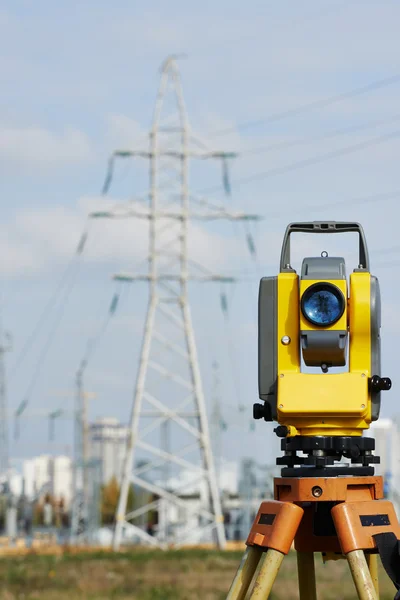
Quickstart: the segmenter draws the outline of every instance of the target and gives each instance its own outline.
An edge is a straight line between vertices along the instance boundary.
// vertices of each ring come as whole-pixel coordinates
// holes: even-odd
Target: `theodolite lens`
[[[343,314],[345,307],[345,299],[341,290],[332,284],[328,283],[316,283],[307,288],[301,299],[301,309],[304,316],[308,321],[317,326],[329,326],[335,323]]]

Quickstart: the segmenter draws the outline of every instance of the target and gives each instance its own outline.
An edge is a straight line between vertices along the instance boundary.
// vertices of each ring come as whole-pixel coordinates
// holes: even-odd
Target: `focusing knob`
[[[392,382],[390,378],[386,377],[381,377],[377,375],[375,375],[370,378],[370,386],[372,391],[375,392],[386,391],[390,390],[392,386]]]
[[[269,404],[268,403],[262,404],[257,403],[253,405],[253,418],[257,420],[262,418],[266,421],[272,421],[271,409]]]
[[[257,420],[263,418],[264,414],[264,405],[257,403],[253,405],[253,418]]]

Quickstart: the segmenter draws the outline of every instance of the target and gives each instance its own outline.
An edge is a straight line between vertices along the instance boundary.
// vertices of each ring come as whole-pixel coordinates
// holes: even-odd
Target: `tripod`
[[[227,600],[244,600],[249,589],[258,566],[262,562],[252,590],[248,597],[252,600],[264,600],[268,598],[282,562],[294,542],[297,555],[300,600],[317,600],[314,561],[314,552],[322,552],[326,559],[343,556],[347,558],[359,600],[379,600],[377,561],[377,552],[381,557],[382,563],[397,589],[399,589],[399,548],[400,528],[392,503],[383,499],[383,482],[381,476],[333,476],[327,477],[281,477],[274,480],[274,500],[262,502],[246,542],[247,548],[227,596]],[[395,600],[400,599],[399,591]]]

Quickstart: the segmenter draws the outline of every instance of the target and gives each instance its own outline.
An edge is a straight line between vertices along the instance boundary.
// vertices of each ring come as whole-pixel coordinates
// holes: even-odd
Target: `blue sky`
[[[400,329],[397,307],[400,252],[386,252],[398,244],[398,196],[357,204],[352,200],[398,190],[398,137],[383,138],[365,148],[240,185],[239,179],[314,158],[400,131],[399,108],[400,82],[269,123],[266,117],[345,92],[400,73],[398,27],[400,8],[395,1],[372,1],[234,2],[136,2],[3,2],[0,12],[0,86],[0,171],[2,184],[0,238],[4,325],[13,334],[14,346],[6,361],[10,370],[76,248],[89,207],[102,205],[99,196],[109,154],[115,147],[138,146],[150,125],[161,64],[169,53],[185,53],[187,58],[179,62],[191,127],[211,148],[235,150],[241,154],[232,167],[233,197],[227,202],[219,190],[211,195],[214,200],[266,216],[255,232],[258,255],[257,265],[247,255],[244,229],[227,224],[200,230],[192,244],[193,255],[215,271],[244,275],[230,294],[230,325],[226,331],[219,305],[220,286],[192,286],[191,298],[206,392],[210,396],[212,360],[218,360],[221,366],[223,413],[229,425],[222,444],[226,458],[255,454],[262,460],[270,460],[272,443],[270,426],[257,422],[255,432],[249,432],[251,408],[257,397],[256,313],[258,278],[276,273],[282,235],[288,221],[324,218],[361,221],[366,230],[373,272],[380,277],[383,300],[383,374],[394,377],[394,390],[383,397],[382,415],[391,416],[397,412],[396,391],[397,340]],[[110,277],[115,270],[130,268],[145,255],[145,233],[136,223],[97,223],[90,231],[87,250],[60,324],[29,400],[29,412],[72,407],[72,398],[64,395],[73,389],[74,375],[89,337],[100,328],[115,288]],[[90,410],[91,417],[115,415],[124,421],[128,418],[146,301],[145,286],[124,290],[120,306],[88,370],[86,386],[97,393]],[[70,421],[61,421],[56,442],[48,442],[45,420],[30,417],[22,423],[20,439],[11,445],[13,454],[20,457],[41,452],[61,452],[72,444]],[[8,382],[11,413],[24,396],[52,324],[50,316],[31,350]],[[136,163],[125,173],[122,168],[115,176],[119,198],[145,191],[146,165]],[[197,190],[220,185],[220,168],[210,165],[208,169],[193,170],[192,187]],[[306,253],[329,249],[303,238],[297,243],[298,261]],[[345,239],[339,249],[354,261],[353,245]],[[270,151],[246,156],[246,152],[261,146],[274,146]],[[248,406],[245,416],[237,411],[238,401]],[[214,135],[228,128],[229,134]],[[229,356],[229,339],[234,350]]]

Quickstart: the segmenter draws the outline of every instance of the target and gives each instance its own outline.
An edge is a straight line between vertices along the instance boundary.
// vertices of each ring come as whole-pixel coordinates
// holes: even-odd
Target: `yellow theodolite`
[[[391,381],[380,374],[380,340],[381,310],[379,282],[369,271],[368,253],[364,233],[360,225],[355,223],[293,223],[288,226],[284,237],[279,275],[261,279],[259,297],[259,394],[264,403],[254,405],[254,417],[278,421],[277,435],[288,439],[293,450],[293,437],[348,437],[349,447],[357,445],[362,454],[371,450],[370,442],[361,442],[361,434],[379,415],[381,390],[390,389]],[[325,251],[318,257],[304,258],[300,277],[290,264],[290,237],[293,232],[328,233],[358,232],[360,252],[359,261],[347,284],[345,262],[342,257],[329,257]],[[318,367],[322,372],[306,373],[301,370],[301,357],[307,367]],[[327,372],[333,367],[344,367],[348,363],[348,372]],[[309,449],[311,440],[304,440],[304,449]],[[353,437],[360,437],[357,444]],[[340,444],[338,439],[331,444]]]
[[[321,552],[325,559],[347,557],[360,600],[376,600],[379,596],[376,555],[380,554],[384,566],[396,587],[400,589],[400,557],[399,548],[400,528],[392,504],[383,498],[383,480],[375,475],[373,464],[379,462],[379,457],[373,455],[375,440],[362,435],[379,416],[382,391],[391,389],[391,379],[381,376],[381,350],[380,345],[381,307],[379,282],[370,272],[367,246],[363,229],[359,223],[325,222],[290,223],[283,239],[279,275],[261,279],[259,294],[259,395],[264,404],[254,404],[254,418],[278,422],[275,432],[280,438],[284,455],[277,458],[277,464],[282,465],[281,477],[274,480],[274,500],[262,503],[247,540],[247,549],[226,600],[267,599],[280,565],[294,541],[298,559],[300,600],[317,600],[313,553]],[[355,232],[359,239],[359,261],[347,282],[345,260],[322,252],[320,256],[304,258],[300,275],[291,267],[290,240],[294,232],[321,234]],[[250,596],[246,596],[260,560],[261,565]]]

